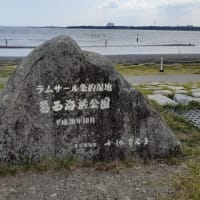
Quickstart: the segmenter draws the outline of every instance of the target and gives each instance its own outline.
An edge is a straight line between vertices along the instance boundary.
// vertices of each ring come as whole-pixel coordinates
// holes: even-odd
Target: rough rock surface
[[[56,157],[64,157],[67,155],[73,155],[78,159],[85,160],[108,160],[123,159],[129,156],[138,155],[144,158],[165,157],[180,150],[180,145],[173,133],[146,101],[143,96],[122,78],[115,70],[111,63],[103,57],[94,53],[84,52],[79,48],[75,42],[68,37],[60,36],[41,45],[28,55],[17,68],[15,72],[9,79],[6,87],[2,93],[0,105],[0,163],[18,163],[36,161],[43,158]]]

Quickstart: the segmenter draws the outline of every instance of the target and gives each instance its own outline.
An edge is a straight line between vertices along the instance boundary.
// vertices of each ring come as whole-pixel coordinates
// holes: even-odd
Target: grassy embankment
[[[196,128],[191,124],[175,114],[171,111],[175,110],[180,112],[187,109],[200,108],[200,104],[196,103],[192,103],[187,106],[160,106],[151,101],[152,106],[157,110],[169,126],[174,132],[182,144],[183,154],[178,157],[171,157],[166,161],[168,164],[179,165],[183,164],[187,166],[188,170],[188,173],[174,178],[173,180],[169,180],[171,185],[172,183],[176,189],[175,195],[168,199],[185,200],[190,200],[188,199],[199,200],[200,198],[200,130]],[[0,175],[12,174],[13,176],[18,171],[29,169],[33,169],[41,172],[49,170],[61,169],[68,170],[74,165],[74,160],[70,156],[64,160],[50,160],[49,162],[41,163],[34,164],[28,163],[24,166],[0,167]],[[131,66],[123,68],[122,66],[117,66],[117,68],[121,73],[125,74],[129,73],[130,74],[159,74],[158,69],[160,69],[156,66],[149,68],[149,66],[139,66]],[[173,68],[171,65],[165,73],[169,73],[176,74],[184,73],[195,74],[200,73],[200,66],[194,66],[192,69],[185,66],[183,68],[177,67]],[[5,66],[0,69],[0,78],[4,77],[8,77],[14,70],[15,66],[11,66],[5,67]],[[138,89],[146,95],[146,92],[142,86],[138,86]],[[185,84],[186,88],[190,89],[191,84]],[[4,85],[1,83],[0,87],[3,88]],[[126,165],[131,166],[129,162],[127,162]]]
[[[188,174],[183,174],[178,177],[176,177],[172,180],[169,181],[175,186],[176,190],[175,194],[168,199],[177,200],[200,200],[200,130],[196,128],[191,124],[179,116],[173,113],[175,111],[180,113],[185,110],[196,109],[200,109],[200,103],[192,103],[187,106],[158,106],[155,102],[151,101],[152,106],[156,109],[169,126],[174,132],[182,144],[183,154],[179,157],[173,157],[169,158],[168,162],[172,164],[179,165],[184,164],[188,169]],[[129,65],[125,66],[121,65],[116,65],[116,69],[123,75],[152,75],[175,74],[200,74],[200,65],[196,65],[192,64],[188,65],[164,65],[164,73],[159,73],[160,65],[153,65]],[[137,88],[139,90],[145,95],[152,94],[153,90],[145,88],[145,85],[138,85]],[[183,86],[188,92],[191,90],[193,83],[186,83],[184,84],[178,84],[178,86]],[[200,82],[195,84],[200,88]],[[170,89],[168,88],[161,88],[164,89]]]
[[[189,170],[187,174],[183,174],[178,177],[176,177],[172,180],[170,180],[172,185],[174,185],[176,189],[175,195],[168,199],[179,200],[190,200],[188,199],[196,200],[200,200],[200,130],[196,128],[191,124],[185,120],[181,117],[173,113],[173,111],[180,113],[183,111],[193,109],[200,108],[200,103],[191,103],[187,106],[159,106],[154,102],[150,102],[153,106],[160,114],[169,126],[174,132],[180,141],[182,145],[183,154],[179,157],[172,157],[166,162],[177,165],[183,165],[187,166],[188,170]]]

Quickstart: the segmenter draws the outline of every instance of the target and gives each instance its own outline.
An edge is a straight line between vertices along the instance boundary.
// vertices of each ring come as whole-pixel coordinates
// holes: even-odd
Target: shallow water
[[[47,40],[59,35],[66,35],[70,36],[79,44],[81,48],[85,50],[94,51],[105,55],[120,54],[196,54],[200,53],[200,32],[196,31],[169,31],[135,30],[109,30],[105,29],[101,30],[95,29],[78,29],[56,28],[39,28],[17,27],[0,27],[0,46],[6,46],[6,38],[7,40],[7,46],[37,46]],[[24,56],[28,54],[32,49],[13,49],[9,48],[5,49],[0,48],[0,56]],[[196,46],[189,46],[189,44],[194,45]],[[107,42],[107,46],[105,46]]]

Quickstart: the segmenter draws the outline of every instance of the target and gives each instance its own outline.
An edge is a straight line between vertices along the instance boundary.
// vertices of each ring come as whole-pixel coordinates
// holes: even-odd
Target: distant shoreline
[[[136,64],[155,63],[160,63],[161,56],[164,60],[164,64],[173,64],[177,63],[182,64],[189,64],[196,63],[200,64],[200,54],[129,54],[125,55],[104,55],[115,64]],[[11,65],[20,63],[21,61],[24,57],[0,57],[0,65]]]
[[[157,47],[172,46],[170,47],[177,46],[175,47],[179,46],[181,47],[188,46],[196,46],[195,44],[189,43],[171,43],[167,44],[138,44],[122,45],[109,45],[109,47]],[[38,46],[22,46],[16,45],[18,46],[12,46],[14,45],[10,46],[0,45],[0,49],[33,49],[37,47]],[[103,45],[90,45],[80,46],[83,47],[105,47],[105,44],[101,44]]]
[[[172,31],[200,31],[200,27],[190,25],[186,26],[69,26],[64,28],[79,29],[106,29],[127,30],[155,30]],[[53,27],[45,27],[48,28],[55,28]]]
[[[90,26],[84,25],[80,25],[82,26],[65,26],[67,27],[61,26],[0,26],[1,27],[7,27],[25,28],[54,28],[71,29],[103,29],[110,30],[108,29],[117,30],[155,30],[172,31],[200,31],[200,26],[186,25],[188,26],[114,26],[98,26],[88,25]]]

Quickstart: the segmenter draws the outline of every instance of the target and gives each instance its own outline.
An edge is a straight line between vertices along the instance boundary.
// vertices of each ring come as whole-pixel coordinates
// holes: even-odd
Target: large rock
[[[44,158],[57,157],[64,157],[67,155],[73,155],[78,159],[106,160],[123,159],[129,156],[139,155],[146,158],[165,157],[172,153],[177,153],[180,149],[180,145],[173,133],[146,101],[143,96],[122,78],[116,71],[110,62],[98,54],[81,51],[75,42],[68,37],[60,36],[43,44],[30,53],[17,68],[14,74],[10,77],[1,97],[0,108],[0,163],[18,163],[36,161]]]

